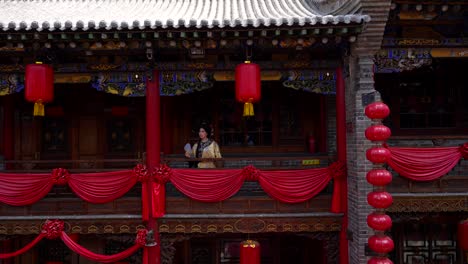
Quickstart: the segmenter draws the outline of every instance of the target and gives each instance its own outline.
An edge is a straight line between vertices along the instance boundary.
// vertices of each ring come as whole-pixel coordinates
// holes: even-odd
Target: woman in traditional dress
[[[219,146],[214,140],[210,139],[211,129],[208,125],[201,125],[199,129],[199,141],[196,143],[194,145],[191,152],[185,152],[185,156],[189,158],[207,159],[211,159],[222,158]],[[216,168],[215,162],[211,161],[202,161],[198,163],[198,168]]]

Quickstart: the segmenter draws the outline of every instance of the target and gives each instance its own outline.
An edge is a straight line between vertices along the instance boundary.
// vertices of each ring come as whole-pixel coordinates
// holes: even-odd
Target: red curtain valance
[[[392,147],[386,146],[391,154],[387,164],[394,170],[402,176],[415,181],[431,181],[442,177],[455,167],[461,158],[468,159],[468,143],[466,143],[461,146],[453,147],[416,148],[412,147]]]
[[[165,191],[161,186],[168,181],[172,182],[177,189],[192,199],[205,202],[215,202],[227,199],[239,191],[244,181],[258,181],[266,193],[275,199],[287,203],[296,203],[303,202],[313,197],[323,190],[332,178],[344,177],[346,170],[345,165],[339,162],[335,162],[326,168],[320,168],[301,170],[262,171],[250,166],[240,169],[214,170],[184,169],[172,169],[163,164],[158,168],[150,170],[143,165],[139,164],[133,170],[96,173],[71,174],[66,170],[61,168],[53,170],[51,174],[22,174],[0,173],[0,202],[16,206],[28,205],[36,202],[45,196],[55,184],[63,185],[68,184],[72,190],[83,200],[93,203],[105,203],[115,200],[127,192],[138,181],[143,183],[142,194],[143,220],[148,219],[147,196],[152,196],[153,206],[152,210],[156,218],[165,214]],[[145,190],[145,184],[152,184],[153,192],[148,194]],[[339,192],[335,191],[333,195],[333,204],[338,200]],[[337,208],[340,206],[335,204],[331,208]]]
[[[165,196],[161,195],[160,186],[166,182],[169,181],[181,192],[192,199],[204,202],[217,202],[225,200],[237,193],[241,187],[244,181],[258,181],[266,193],[275,199],[285,203],[296,203],[303,202],[315,196],[322,191],[333,178],[345,177],[346,173],[346,168],[344,164],[340,162],[336,162],[325,168],[318,168],[302,170],[289,170],[267,171],[258,170],[252,166],[248,166],[243,169],[215,170],[183,169],[172,169],[164,165],[154,171],[153,192],[153,214],[159,217],[164,215],[165,211]],[[334,197],[339,196],[338,192],[334,191],[332,204],[340,200]],[[339,208],[339,205],[333,204],[332,208]]]
[[[323,190],[332,178],[341,176],[341,170],[335,170],[337,162],[332,166],[325,168],[320,168],[301,170],[288,170],[266,171],[256,169],[252,166],[248,166],[243,169],[221,170],[176,169],[172,169],[168,168],[160,170],[168,175],[164,177],[171,182],[182,193],[195,200],[206,202],[218,202],[229,198],[239,191],[244,181],[258,181],[266,193],[275,199],[287,203],[296,203],[303,202],[313,197]]]
[[[0,173],[0,202],[15,206],[22,206],[32,204],[40,200],[50,191],[54,184],[61,185],[68,184],[74,193],[84,200],[91,203],[106,203],[114,200],[120,197],[127,192],[134,186],[138,179],[131,170],[96,173],[71,174],[64,168],[55,169],[49,174],[28,174]]]
[[[127,249],[119,253],[112,255],[103,255],[92,252],[78,244],[63,231],[64,226],[64,222],[57,220],[47,220],[43,226],[40,234],[31,242],[24,247],[12,253],[0,253],[0,259],[4,259],[14,257],[23,254],[32,248],[44,238],[51,239],[55,239],[59,238],[73,251],[93,261],[104,263],[112,263],[126,258],[134,254],[139,248],[146,248],[146,244],[147,230],[139,230],[134,245]]]

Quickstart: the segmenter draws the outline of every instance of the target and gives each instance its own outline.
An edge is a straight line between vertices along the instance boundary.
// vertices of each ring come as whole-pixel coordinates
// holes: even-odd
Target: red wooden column
[[[336,133],[337,159],[347,165],[346,129],[346,117],[345,94],[345,85],[341,66],[336,69]],[[347,184],[347,176],[340,179],[335,179],[338,183],[335,183],[334,188],[338,188],[341,195],[339,203],[340,207],[338,211],[344,214],[343,216],[342,227],[340,233],[340,264],[348,264],[348,243],[346,235],[348,224]]]
[[[3,139],[2,137],[3,143],[3,153],[5,161],[12,160],[14,159],[14,135],[13,131],[14,127],[14,111],[13,96],[4,96],[3,99]],[[13,164],[6,163],[5,169],[12,169]]]
[[[160,166],[161,133],[160,103],[159,72],[155,69],[152,74],[151,79],[147,81],[146,94],[146,164],[148,168],[154,168]],[[157,222],[155,217],[153,215],[152,195],[147,195],[148,201],[149,219],[147,223],[147,230],[154,230],[154,236],[157,246],[147,248],[147,253],[144,262],[146,264],[157,264],[161,263],[160,248],[160,240]],[[147,184],[147,190],[148,194],[153,193],[152,184]],[[164,185],[160,185],[160,188],[165,188]]]

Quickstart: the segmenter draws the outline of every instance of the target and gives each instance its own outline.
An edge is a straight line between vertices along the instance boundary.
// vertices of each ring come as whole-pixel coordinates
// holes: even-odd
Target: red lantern
[[[369,183],[376,186],[384,186],[392,182],[392,173],[384,169],[372,169],[367,173],[366,178],[368,182]]]
[[[386,254],[393,250],[394,248],[394,244],[393,240],[389,237],[384,235],[372,235],[368,240],[368,244],[370,249],[378,253],[382,254]]]
[[[391,154],[389,150],[387,148],[379,147],[372,147],[366,151],[366,155],[367,159],[373,163],[378,163],[383,164],[381,163],[386,163],[388,159],[389,159]]]
[[[392,224],[392,220],[391,217],[385,214],[377,213],[370,213],[367,218],[367,222],[368,226],[375,230],[384,231],[391,228]]]
[[[372,125],[365,130],[365,135],[368,140],[375,141],[383,141],[388,139],[391,135],[391,130],[387,127],[383,125]]]
[[[261,97],[261,81],[260,68],[257,64],[251,63],[247,61],[247,62],[237,65],[235,72],[235,88],[236,100],[244,103],[244,111],[243,116],[253,116],[254,112],[252,103],[259,101]]]
[[[374,208],[383,209],[387,208],[391,206],[393,202],[393,198],[390,193],[382,191],[383,192],[375,191],[374,192],[370,192],[367,197],[368,204],[374,207]]]
[[[464,220],[458,224],[458,229],[457,233],[458,237],[458,242],[461,249],[465,251],[468,251],[468,220]]]
[[[393,264],[393,262],[389,259],[385,257],[374,257],[370,259],[367,263],[368,264]]]
[[[43,103],[47,103],[52,101],[54,97],[54,93],[53,86],[54,81],[53,70],[51,66],[43,64],[30,64],[26,66],[25,81],[25,96],[26,100],[35,103],[34,108],[34,116],[44,116],[44,107]]]
[[[241,241],[240,250],[240,264],[260,264],[261,258],[260,245],[257,241],[251,240],[247,240],[242,242]]]
[[[390,113],[390,111],[387,105],[381,102],[375,102],[371,104],[370,103],[367,107],[366,105],[365,112],[366,116],[371,119],[383,119],[387,117]]]

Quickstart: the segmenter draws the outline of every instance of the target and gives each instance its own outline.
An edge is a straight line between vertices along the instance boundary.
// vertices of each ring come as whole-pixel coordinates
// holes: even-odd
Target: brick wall
[[[380,49],[390,6],[392,0],[361,0],[361,11],[371,16],[371,22],[367,24],[363,33],[359,35],[358,40],[352,47],[351,52],[351,57],[346,58],[345,65],[349,65],[349,74],[346,83],[347,134],[348,170],[348,207],[349,225],[348,229],[352,234],[349,243],[349,264],[358,264],[367,263],[367,258],[365,255],[365,246],[370,231],[367,225],[366,220],[367,216],[371,209],[367,204],[367,193],[371,191],[371,187],[367,182],[365,176],[367,171],[371,169],[371,163],[366,160],[365,155],[365,151],[371,146],[370,142],[365,139],[364,134],[365,129],[370,125],[370,121],[364,114],[364,107],[362,104],[362,95],[375,91],[372,71],[374,54]]]
[[[351,233],[349,244],[349,263],[354,264],[368,263],[365,254],[365,248],[370,230],[367,226],[366,219],[372,208],[367,204],[367,195],[373,188],[366,182],[366,173],[371,169],[372,164],[366,160],[365,152],[372,144],[364,137],[364,131],[371,123],[369,119],[364,115],[364,107],[362,101],[362,95],[375,92],[372,73],[373,63],[372,57],[368,56],[350,57],[347,60],[349,66],[346,83],[347,134],[348,174],[348,212],[349,222],[348,229]],[[380,96],[375,93],[376,100]]]

